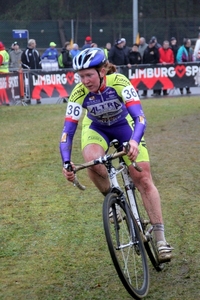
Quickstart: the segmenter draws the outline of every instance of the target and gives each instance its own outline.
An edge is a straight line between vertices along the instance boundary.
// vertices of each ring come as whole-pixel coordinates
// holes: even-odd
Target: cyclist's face
[[[80,77],[81,81],[90,92],[96,92],[99,88],[100,83],[100,79],[98,73],[95,69],[85,69],[87,70],[82,70],[78,72],[78,73]],[[103,70],[100,71],[100,76],[103,77],[105,75]]]

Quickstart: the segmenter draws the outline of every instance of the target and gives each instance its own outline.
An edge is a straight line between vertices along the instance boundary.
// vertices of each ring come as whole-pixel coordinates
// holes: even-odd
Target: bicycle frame
[[[119,174],[120,172],[123,180],[125,190],[130,208],[135,218],[142,233],[144,232],[143,227],[139,214],[138,207],[134,192],[135,186],[133,182],[131,176],[130,178],[128,168],[127,166],[121,157],[119,159],[119,166],[118,168],[114,168],[114,167],[110,161],[110,165],[109,169],[107,166],[107,169],[111,183],[111,186],[114,188],[120,189],[117,178],[118,173]],[[151,227],[144,233],[144,240],[148,241],[150,240],[150,236],[153,230],[153,226],[149,226]]]
[[[114,167],[110,161],[108,165],[106,165],[110,180],[112,188],[120,189],[120,186],[118,182],[117,176],[120,172],[123,180],[124,186],[128,200],[131,210],[136,220],[141,231],[143,231],[142,225],[140,219],[138,211],[137,204],[134,193],[133,192],[134,185],[132,180],[130,176],[129,175],[128,168],[122,158],[120,158],[119,167],[117,168]]]
[[[130,207],[133,214],[136,220],[141,231],[142,232],[144,231],[143,230],[141,222],[138,211],[137,204],[133,190],[134,184],[130,176],[129,175],[128,168],[123,160],[122,156],[126,154],[124,151],[122,151],[110,155],[108,154],[93,161],[88,162],[78,166],[76,166],[74,173],[75,171],[75,173],[82,169],[83,169],[99,164],[103,164],[106,166],[110,180],[112,188],[116,188],[117,189],[121,192],[120,186],[117,179],[117,176],[120,172],[124,183],[124,186]],[[85,190],[85,186],[81,185],[77,178],[78,177],[75,177],[74,184],[75,187],[76,185],[79,189],[84,190]],[[116,158],[119,158],[119,165],[116,169],[113,165],[112,160]],[[134,162],[133,163],[134,168],[140,172],[143,170],[136,164],[138,163]],[[124,148],[128,147],[128,143],[124,143]]]

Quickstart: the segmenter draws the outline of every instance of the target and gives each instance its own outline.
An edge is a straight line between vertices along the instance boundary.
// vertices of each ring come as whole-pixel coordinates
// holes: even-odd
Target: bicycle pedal
[[[162,263],[160,264],[171,262],[171,258],[163,257],[159,256],[158,259],[159,263]]]
[[[141,221],[143,222],[142,223],[145,225],[151,224],[150,223],[150,221],[145,219]]]
[[[150,238],[152,238],[150,234],[148,232],[144,234],[146,235],[144,235],[147,243],[148,242],[152,239]]]
[[[140,235],[142,236],[143,243],[148,243],[149,241],[148,235],[147,237],[145,234]]]
[[[145,219],[144,220],[142,219],[141,221],[143,229],[145,230],[146,228],[150,223],[150,221]]]

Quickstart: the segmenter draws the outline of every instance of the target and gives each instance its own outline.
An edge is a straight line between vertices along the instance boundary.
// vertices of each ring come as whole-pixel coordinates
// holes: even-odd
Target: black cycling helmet
[[[103,63],[105,63],[107,59],[106,59],[104,51],[100,48],[86,48],[78,54],[73,58],[73,68],[75,71],[84,70],[82,69],[96,68],[100,67]]]

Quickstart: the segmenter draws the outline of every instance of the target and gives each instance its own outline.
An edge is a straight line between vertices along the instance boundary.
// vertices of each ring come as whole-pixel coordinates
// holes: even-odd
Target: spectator
[[[72,58],[70,52],[70,42],[67,41],[64,45],[64,46],[61,51],[61,55],[60,53],[58,60],[59,66],[61,68],[71,68],[72,66]]]
[[[178,62],[176,60],[177,54],[179,47],[177,44],[177,41],[175,37],[172,37],[170,41],[170,46],[173,52],[174,56],[174,63]]]
[[[151,40],[155,42],[155,46],[157,49],[161,48],[161,45],[157,42],[157,38],[154,36],[152,36]]]
[[[4,44],[1,41],[0,44],[0,73],[9,73],[9,55],[5,48]]]
[[[155,43],[155,46],[153,46],[157,49],[161,48],[161,46],[158,42],[156,36],[152,36],[151,40]],[[160,89],[158,90],[154,90],[152,96],[154,97],[155,96],[159,96],[161,94],[161,90]]]
[[[172,50],[169,46],[169,41],[165,40],[163,43],[163,46],[158,50],[159,52],[159,62],[163,64],[173,64],[174,60],[174,55]]]
[[[127,65],[129,67],[131,67],[130,63],[129,65],[128,57],[125,53],[124,48],[123,49],[124,44],[122,40],[121,39],[117,39],[119,40],[116,40],[115,44],[111,49],[109,52],[108,58],[109,62],[113,64],[118,66]]]
[[[183,44],[179,49],[177,53],[177,61],[178,63],[185,62],[189,62],[193,61],[193,51],[191,47],[191,40],[186,38],[183,40]]]
[[[121,38],[121,40],[123,43],[123,48],[126,55],[127,57],[130,51],[132,49],[126,45],[126,39],[125,38]]]
[[[14,50],[10,51],[10,70],[12,71],[16,71],[20,69],[21,67],[21,59],[22,51],[19,47],[18,43],[16,42],[14,42],[13,45],[13,49]]]
[[[111,43],[109,42],[107,42],[105,47],[104,50],[104,51],[106,58],[108,58],[109,52],[111,48]]]
[[[47,48],[43,54],[42,53],[41,59],[46,59],[56,61],[58,61],[58,52],[56,48],[55,49],[56,45],[54,42],[50,42],[49,47],[50,48]]]
[[[4,44],[1,41],[0,44],[0,73],[9,73],[9,55],[5,48]],[[8,106],[10,105],[9,100],[8,101],[7,97],[2,97],[6,100],[5,101],[4,103],[2,98],[0,101],[0,105],[3,105],[1,104]],[[1,102],[2,100],[2,104]]]
[[[147,47],[144,52],[143,59],[143,63],[146,64],[155,64],[159,63],[159,53],[158,48],[155,47],[156,43],[155,39],[151,39],[149,42]],[[153,92],[152,96],[158,96],[159,92],[158,90],[154,90],[154,94]],[[146,97],[147,95],[147,90],[144,90],[141,96]]]
[[[191,62],[193,61],[193,49],[191,47],[191,40],[187,38],[184,38],[183,43],[183,45],[178,49],[177,56],[177,61],[178,63]],[[187,95],[188,94],[191,94],[190,88],[187,85],[186,88],[185,86]],[[182,95],[183,93],[183,88],[180,88],[180,91]]]
[[[14,49],[14,43],[12,43],[10,48],[8,50],[9,55],[11,51],[12,52]]]
[[[200,32],[198,35],[198,38],[195,45],[194,52],[194,60],[199,61],[200,61]]]
[[[36,70],[41,69],[41,58],[39,53],[36,49],[36,43],[35,39],[29,39],[28,42],[27,48],[23,51],[21,56],[22,66],[25,69],[32,69]],[[36,101],[37,104],[41,104],[41,100],[40,99],[36,99],[37,103]],[[30,100],[26,102],[30,103]]]
[[[144,52],[148,45],[146,42],[145,38],[143,37],[141,37],[139,41],[139,49],[138,49],[142,59],[142,64],[143,62],[143,58]]]
[[[142,61],[141,55],[138,50],[138,44],[134,43],[132,48],[129,52],[128,55],[129,63],[132,65],[136,65],[141,64],[141,60]]]
[[[144,52],[144,54],[143,58],[144,64],[155,64],[159,63],[159,52],[157,48],[155,46],[155,42],[154,40],[150,40],[148,44],[148,46]]]
[[[97,48],[98,47],[97,43],[92,43],[91,46],[93,48]]]
[[[25,69],[33,69],[38,70],[36,69],[41,69],[41,58],[39,53],[36,49],[36,41],[33,39],[29,39],[27,49],[25,49],[22,53],[21,60],[22,58],[22,67]]]
[[[159,53],[159,62],[164,65],[169,64],[173,64],[174,62],[174,55],[172,50],[169,46],[169,41],[165,40],[162,47],[158,49]],[[168,95],[167,90],[163,90],[163,95]],[[159,91],[159,94],[161,94],[161,91]]]
[[[74,43],[72,49],[70,50],[70,54],[73,59],[79,52],[80,52],[78,44]]]
[[[85,44],[83,45],[82,50],[87,49],[85,48],[90,48],[92,43],[92,38],[90,36],[86,36],[85,40]]]

